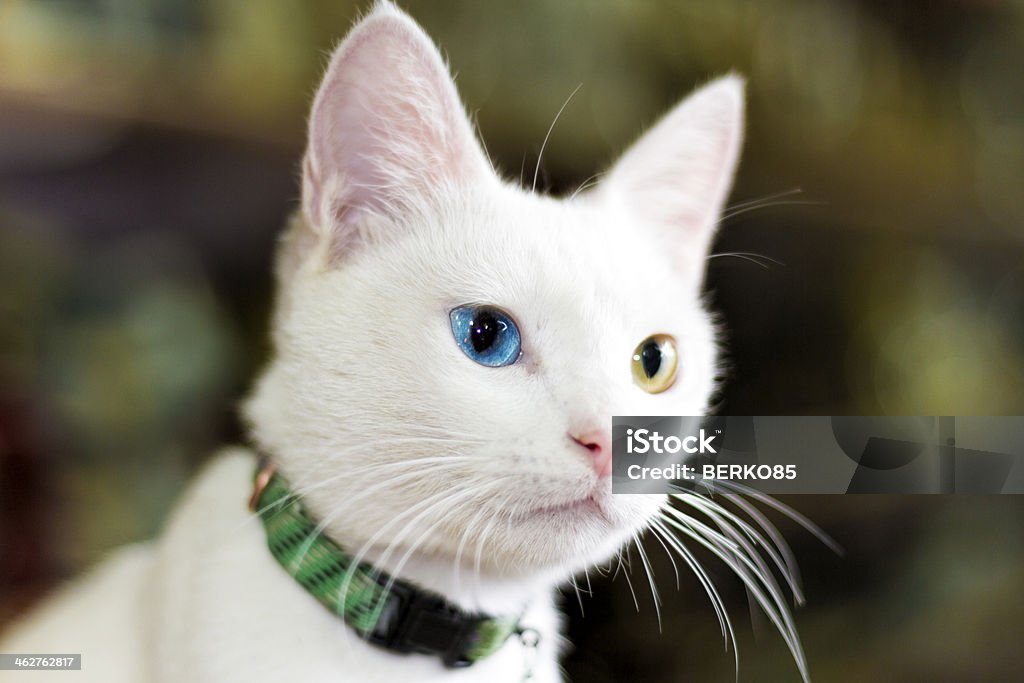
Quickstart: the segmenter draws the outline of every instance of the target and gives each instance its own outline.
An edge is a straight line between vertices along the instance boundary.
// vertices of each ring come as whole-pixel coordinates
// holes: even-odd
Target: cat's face
[[[541,197],[499,181],[478,147],[437,51],[411,20],[388,6],[379,6],[338,49],[314,104],[304,178],[303,211],[285,238],[278,269],[280,288],[274,332],[276,355],[246,408],[255,435],[336,538],[356,550],[363,544],[394,548],[399,559],[411,548],[491,572],[574,571],[607,557],[647,523],[664,501],[660,496],[611,496],[609,470],[612,414],[701,414],[706,408],[716,373],[714,333],[698,296],[707,247],[735,165],[740,139],[741,85],[733,78],[714,83],[676,108],[621,159],[597,188],[567,201]]]

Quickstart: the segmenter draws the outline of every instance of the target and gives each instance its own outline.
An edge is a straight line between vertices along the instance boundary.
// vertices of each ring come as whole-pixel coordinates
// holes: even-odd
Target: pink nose
[[[597,429],[584,432],[576,435],[570,434],[572,440],[586,450],[586,455],[593,469],[599,478],[610,476],[612,467],[612,458],[611,437],[609,431]]]

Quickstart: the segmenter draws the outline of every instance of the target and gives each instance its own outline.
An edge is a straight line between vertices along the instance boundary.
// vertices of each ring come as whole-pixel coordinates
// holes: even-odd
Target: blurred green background
[[[710,262],[708,296],[727,322],[729,375],[720,412],[728,414],[1024,414],[1024,2],[1018,0],[545,1],[434,0],[403,3],[445,50],[493,158],[508,178],[531,177],[540,144],[555,113],[579,83],[544,153],[540,185],[554,193],[569,192],[601,168],[654,118],[696,85],[731,69],[749,78],[749,140],[716,251],[757,253],[780,263],[718,257]],[[153,535],[190,474],[220,444],[242,439],[233,409],[265,355],[271,254],[275,233],[295,204],[305,113],[327,53],[365,5],[334,0],[0,0],[0,623],[117,545]],[[825,526],[848,550],[840,559],[805,534],[783,523],[803,566],[809,604],[796,614],[816,681],[1014,681],[1024,679],[1024,499],[1020,497],[801,496],[786,501]],[[573,642],[565,665],[573,681],[729,681],[735,678],[711,609],[696,581],[686,575],[677,594],[668,559],[651,554],[666,601],[661,632],[642,578],[635,573],[640,612],[624,579],[596,581],[591,597],[565,592]],[[797,680],[781,640],[759,614],[747,619],[743,588],[711,562],[740,630],[741,681]]]

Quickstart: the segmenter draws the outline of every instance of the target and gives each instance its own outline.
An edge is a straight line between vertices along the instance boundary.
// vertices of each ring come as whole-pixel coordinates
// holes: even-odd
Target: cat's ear
[[[303,169],[303,212],[318,241],[329,240],[332,259],[349,252],[362,242],[373,239],[365,219],[374,215],[391,217],[450,187],[495,176],[474,134],[441,54],[420,27],[390,2],[381,1],[353,29],[334,54],[314,100],[309,125],[308,146]],[[368,221],[378,227],[386,221]]]
[[[683,272],[692,276],[698,286],[703,278],[705,259],[724,203],[730,190],[743,136],[744,83],[740,76],[730,75],[707,84],[681,102],[631,146],[614,165],[598,191],[622,206],[642,223],[655,231]]]

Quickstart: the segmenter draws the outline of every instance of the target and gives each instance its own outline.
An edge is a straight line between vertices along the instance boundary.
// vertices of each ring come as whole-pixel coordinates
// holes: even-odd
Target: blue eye
[[[451,310],[450,317],[453,336],[460,349],[472,360],[482,365],[496,367],[511,365],[519,359],[521,352],[521,337],[515,322],[507,315],[495,307],[487,306],[461,306]]]

